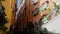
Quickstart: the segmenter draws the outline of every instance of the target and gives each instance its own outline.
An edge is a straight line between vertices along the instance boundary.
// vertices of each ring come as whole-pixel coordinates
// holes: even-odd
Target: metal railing
[[[19,12],[22,13],[20,11],[23,6],[25,2],[25,0],[22,0],[22,1],[16,13],[16,20]]]

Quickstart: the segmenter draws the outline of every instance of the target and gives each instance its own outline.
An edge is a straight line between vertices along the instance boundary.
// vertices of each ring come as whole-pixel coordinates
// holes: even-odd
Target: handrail
[[[52,10],[47,16],[42,19],[43,20],[41,21],[46,23],[47,19],[55,12],[56,12],[57,9],[55,5],[55,9]],[[52,1],[54,4],[56,3]]]
[[[52,9],[54,10],[50,12],[47,16],[43,18],[42,23],[44,21],[45,22],[48,18],[49,17],[55,12],[57,11],[57,7],[54,8],[56,9]]]
[[[17,20],[17,16],[19,12],[23,6],[25,2],[25,0],[22,0],[22,1],[16,13],[16,18]]]

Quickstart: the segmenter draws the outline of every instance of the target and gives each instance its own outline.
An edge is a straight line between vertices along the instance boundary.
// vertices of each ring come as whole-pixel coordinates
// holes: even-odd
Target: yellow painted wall
[[[5,8],[5,12],[8,18],[7,28],[8,27],[9,29],[11,22],[12,24],[12,0],[4,0],[6,1],[2,1],[2,3]]]

